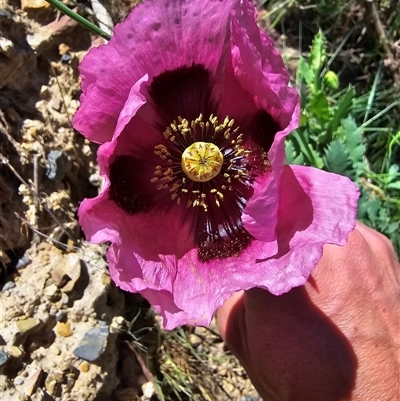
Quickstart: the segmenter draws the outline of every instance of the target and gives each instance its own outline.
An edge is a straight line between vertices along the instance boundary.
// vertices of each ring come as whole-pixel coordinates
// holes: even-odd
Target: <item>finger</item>
[[[304,287],[298,287],[281,296],[275,296],[264,290],[257,288],[246,291],[244,296],[238,299],[223,317],[224,333],[228,346],[240,360],[259,392],[273,399],[337,401],[348,398],[354,386],[357,363],[353,349],[343,334],[333,322],[312,303]],[[289,399],[284,395],[290,394]]]
[[[243,297],[244,291],[238,291],[231,296],[217,311],[217,324],[220,334],[224,341],[226,341],[226,336],[227,326],[230,316],[234,314],[236,315],[239,313],[239,309],[243,307]],[[236,311],[232,313],[233,309]]]

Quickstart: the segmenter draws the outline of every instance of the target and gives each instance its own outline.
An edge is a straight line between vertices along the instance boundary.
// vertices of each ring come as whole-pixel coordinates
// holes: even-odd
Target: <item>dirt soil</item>
[[[157,400],[230,400],[257,401],[259,397],[237,361],[225,348],[214,328],[182,328],[170,334],[161,330],[158,321],[145,300],[139,296],[122,292],[110,281],[104,256],[105,247],[88,245],[84,240],[77,221],[76,212],[82,198],[97,196],[101,183],[95,158],[96,147],[72,129],[71,120],[78,107],[80,94],[78,64],[90,47],[102,42],[86,30],[50,7],[44,0],[3,0],[0,10],[0,310],[0,392],[4,401]],[[113,3],[112,16],[115,22],[125,15],[134,3],[121,1]]]

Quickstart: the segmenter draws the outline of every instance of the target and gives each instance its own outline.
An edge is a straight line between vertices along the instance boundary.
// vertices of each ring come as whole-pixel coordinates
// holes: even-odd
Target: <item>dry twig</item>
[[[390,42],[387,37],[384,27],[382,23],[374,0],[366,0],[365,5],[368,12],[371,16],[373,20],[375,29],[379,38],[379,41],[382,47],[385,54],[385,58],[387,61],[385,64],[391,72],[396,86],[400,87],[400,81],[399,64],[396,60],[393,54],[390,46]]]

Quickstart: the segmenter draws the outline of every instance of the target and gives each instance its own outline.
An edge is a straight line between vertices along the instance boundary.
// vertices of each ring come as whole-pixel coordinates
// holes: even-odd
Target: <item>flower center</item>
[[[213,204],[219,208],[227,191],[233,192],[231,199],[243,206],[246,200],[244,194],[250,186],[252,179],[248,170],[248,160],[251,152],[243,147],[243,134],[238,132],[239,127],[234,128],[234,120],[227,117],[220,123],[217,117],[212,115],[206,120],[201,113],[195,120],[189,121],[180,116],[170,124],[163,133],[167,141],[154,146],[154,152],[161,159],[161,163],[155,166],[154,175],[150,182],[157,184],[157,190],[167,190],[171,193],[170,198],[179,205],[181,201],[185,202],[187,207],[201,206],[206,213]]]
[[[182,158],[181,165],[184,172],[190,179],[196,182],[206,182],[216,177],[220,172],[224,161],[224,157],[219,148],[215,144],[207,142],[195,142],[187,147],[182,154]]]

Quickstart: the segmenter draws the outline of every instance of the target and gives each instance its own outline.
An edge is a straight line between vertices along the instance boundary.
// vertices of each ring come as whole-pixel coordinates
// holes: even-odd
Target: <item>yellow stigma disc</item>
[[[183,151],[181,164],[182,168],[186,175],[192,180],[198,182],[205,182],[210,180],[217,176],[221,170],[224,160],[223,155],[219,149],[215,144],[206,142],[195,142]]]

